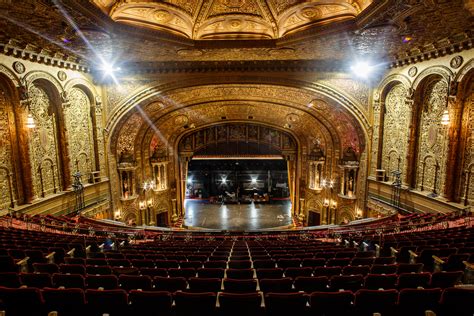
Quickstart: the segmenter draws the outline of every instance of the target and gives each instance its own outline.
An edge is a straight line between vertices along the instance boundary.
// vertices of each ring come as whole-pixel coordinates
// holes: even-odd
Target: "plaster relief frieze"
[[[356,100],[361,107],[362,110],[367,113],[369,108],[370,87],[363,83],[364,82],[357,81],[350,79],[331,79],[329,80],[324,80],[320,83],[328,84],[326,85],[336,88],[343,93]]]
[[[133,114],[130,118],[124,125],[122,129],[118,138],[117,153],[118,155],[122,152],[127,152],[134,153],[134,143],[136,135],[142,126],[143,122],[143,118],[138,114]]]
[[[112,113],[117,105],[131,95],[131,93],[137,89],[141,86],[145,84],[145,82],[137,81],[123,81],[118,85],[112,84],[107,87],[107,112],[109,116]]]

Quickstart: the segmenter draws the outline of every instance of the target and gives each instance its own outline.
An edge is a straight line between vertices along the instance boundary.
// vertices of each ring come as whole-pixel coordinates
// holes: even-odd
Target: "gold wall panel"
[[[442,80],[434,80],[426,84],[423,95],[420,122],[419,147],[418,152],[417,175],[417,188],[422,188],[427,191],[432,191],[436,190],[438,194],[444,191],[444,186],[446,170],[446,159],[448,143],[447,133],[447,129],[441,125],[441,117],[447,105],[447,83]]]
[[[384,123],[383,129],[384,133],[383,135],[382,156],[383,156],[382,167],[385,170],[388,177],[392,178],[391,172],[398,170],[405,174],[406,170],[406,161],[408,138],[407,132],[409,127],[410,119],[410,107],[406,104],[407,90],[401,83],[391,88],[385,99],[385,106],[383,119]]]
[[[11,110],[11,104],[7,96],[7,89],[0,84],[0,209],[4,209],[9,208],[11,197],[9,178],[9,173],[14,174],[15,170],[13,164],[13,158],[14,160],[12,141],[10,131],[10,129],[14,128],[14,122],[12,122]],[[16,188],[16,178],[12,177],[12,184],[13,188]],[[13,200],[17,200],[17,196],[13,196]]]
[[[70,163],[70,170],[73,172],[80,172],[82,176],[82,181],[87,182],[90,172],[94,171],[94,167],[95,161],[93,147],[93,140],[91,116],[91,106],[89,98],[84,91],[78,88],[72,88],[68,93],[70,105],[65,108],[64,112],[69,143]]]
[[[60,186],[60,182],[58,150],[58,136],[55,107],[47,92],[44,87],[35,84],[30,87],[31,107],[31,112],[36,124],[36,128],[30,133],[30,161],[32,170],[34,191],[37,197],[45,196],[56,192]]]

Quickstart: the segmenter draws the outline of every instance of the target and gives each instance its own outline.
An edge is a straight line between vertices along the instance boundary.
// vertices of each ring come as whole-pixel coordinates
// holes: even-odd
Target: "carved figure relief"
[[[446,107],[447,89],[447,83],[442,80],[438,80],[427,83],[423,92],[422,107],[420,121],[420,127],[418,156],[417,169],[417,187],[424,190],[439,193],[444,191],[444,186],[448,143],[447,130],[440,124],[442,114]]]

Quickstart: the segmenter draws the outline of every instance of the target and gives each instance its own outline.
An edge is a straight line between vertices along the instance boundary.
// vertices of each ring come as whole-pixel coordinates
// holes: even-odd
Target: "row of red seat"
[[[275,316],[299,315],[330,316],[350,315],[361,316],[371,315],[376,312],[386,315],[422,315],[426,309],[437,312],[442,316],[471,316],[474,309],[474,291],[460,288],[436,289],[404,289],[399,292],[395,290],[360,290],[354,293],[350,291],[332,292],[314,292],[309,295],[301,293],[268,293],[263,296],[259,293],[230,293],[224,292],[217,294],[208,292],[200,293],[177,292],[173,294],[165,291],[154,292],[146,291],[133,291],[127,292],[119,289],[113,290],[52,289],[48,288],[41,290],[34,288],[9,289],[0,287],[0,307],[7,311],[7,315],[43,315],[51,311],[57,311],[61,315],[79,316],[84,315],[102,315],[106,313],[114,316],[147,315],[155,314],[166,316],[187,316],[191,315],[208,316],[218,315]]]
[[[247,292],[260,290],[264,292],[281,292],[302,291],[307,292],[320,291],[357,290],[362,288],[371,289],[397,289],[422,287],[427,288],[446,288],[460,284],[463,272],[410,273],[381,275],[371,274],[364,276],[360,274],[351,275],[289,276],[284,276],[276,271],[265,269],[256,271],[257,278],[254,278],[254,271],[236,270],[226,275],[201,275],[192,269],[187,270],[168,270],[166,275],[130,275],[122,274],[118,276],[112,274],[108,275],[90,275],[55,273],[51,275],[47,273],[0,273],[0,286],[15,288],[22,286],[35,287],[98,288],[114,289],[120,287],[127,290],[137,289],[148,290],[162,290],[171,291],[182,290],[218,292],[222,290],[234,292]],[[171,272],[181,272],[175,274]]]

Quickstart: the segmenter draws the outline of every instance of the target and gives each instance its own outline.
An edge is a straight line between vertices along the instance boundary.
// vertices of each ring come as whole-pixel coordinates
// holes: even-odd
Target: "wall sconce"
[[[443,112],[441,119],[441,124],[445,126],[449,125],[450,122],[449,113],[447,109]]]
[[[144,210],[146,208],[146,204],[145,201],[140,201],[139,204],[139,208],[140,210]]]
[[[441,124],[445,126],[449,125],[450,121],[448,109],[449,102],[449,98],[451,94],[451,79],[449,76],[447,84],[447,90],[446,105],[445,109],[443,112],[441,119]]]
[[[117,219],[121,218],[121,209],[117,209],[114,213],[114,218]]]
[[[150,209],[153,205],[153,198],[152,200],[151,198],[147,200],[147,205]]]
[[[34,119],[31,113],[30,104],[31,100],[29,94],[29,90],[27,82],[24,78],[21,81],[20,92],[19,90],[20,98],[20,103],[25,106],[28,112],[26,124],[26,127],[30,129],[35,128],[36,126]]]
[[[337,201],[332,201],[332,208],[335,208],[333,209],[337,208]]]
[[[328,207],[329,205],[329,199],[325,198],[327,199],[324,199],[323,204],[324,207]]]
[[[155,190],[156,189],[156,185],[155,181],[151,180],[147,180],[149,181],[145,181],[142,186],[144,191],[149,191],[151,189]]]

